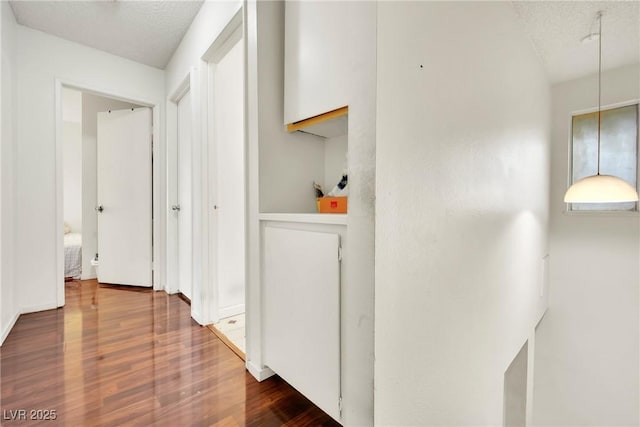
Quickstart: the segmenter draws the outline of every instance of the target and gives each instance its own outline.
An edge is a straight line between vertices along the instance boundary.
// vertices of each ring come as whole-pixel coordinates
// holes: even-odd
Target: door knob
[[[104,209],[102,205],[98,205],[100,206],[95,207],[95,210],[99,213],[103,212]]]
[[[181,210],[180,205],[172,205],[171,208],[174,211],[179,211]]]

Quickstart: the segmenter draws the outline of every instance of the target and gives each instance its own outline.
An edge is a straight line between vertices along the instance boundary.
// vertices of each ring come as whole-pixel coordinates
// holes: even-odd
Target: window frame
[[[640,99],[634,99],[632,100],[609,104],[601,106],[600,110],[603,111],[636,105],[636,113],[637,111],[636,123],[636,190],[640,192]],[[572,203],[565,203],[564,213],[568,215],[593,216],[640,216],[640,202],[635,202],[635,206],[633,210],[572,210]],[[573,111],[569,114],[568,123],[568,147],[567,170],[566,178],[567,184],[566,189],[572,185],[573,167],[573,118],[576,116],[598,112],[598,107]]]

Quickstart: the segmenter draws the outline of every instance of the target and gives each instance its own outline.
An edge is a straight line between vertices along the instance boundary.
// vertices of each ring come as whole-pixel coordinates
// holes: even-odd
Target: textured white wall
[[[18,63],[17,72],[17,89],[20,95],[17,104],[17,140],[15,158],[15,271],[15,282],[20,283],[19,294],[19,306],[25,312],[57,307],[57,285],[61,278],[57,278],[56,251],[58,243],[55,232],[57,226],[55,218],[56,208],[55,80],[59,78],[79,85],[88,86],[104,92],[155,103],[159,106],[157,120],[163,120],[164,102],[164,72],[159,70],[17,25],[17,40]],[[159,155],[155,162],[158,167],[164,162],[162,151],[164,135],[160,130]],[[160,211],[158,221],[160,225],[165,222]]]
[[[112,110],[134,108],[137,105],[83,92],[82,97],[82,142],[83,146],[82,155],[83,170],[82,175],[82,183],[83,201],[82,205],[83,225],[82,270],[82,279],[96,278],[95,268],[91,265],[91,261],[98,251],[97,216],[95,209],[97,205],[97,113]]]
[[[602,213],[567,213],[563,198],[567,187],[570,120],[572,113],[597,107],[597,76],[591,76],[554,85],[552,91],[553,104],[550,237],[550,291],[549,309],[536,332],[534,415],[534,424],[575,426],[596,425],[640,425],[640,302],[640,222],[638,213],[628,214]],[[602,88],[603,106],[640,99],[640,66],[633,65],[603,73]]]
[[[16,116],[14,111],[16,104],[16,57],[15,44],[16,22],[8,2],[0,2],[0,52],[1,56],[0,63],[0,243],[0,346],[6,337],[17,318],[19,310],[16,300],[16,288],[14,277],[14,208],[15,204],[14,179],[14,168]]]
[[[545,301],[540,296],[541,259],[547,252],[549,161],[549,85],[531,44],[519,27],[512,6],[506,2],[382,2],[378,4],[378,75],[376,177],[375,391],[375,421],[377,425],[503,425],[503,375],[544,311]]]

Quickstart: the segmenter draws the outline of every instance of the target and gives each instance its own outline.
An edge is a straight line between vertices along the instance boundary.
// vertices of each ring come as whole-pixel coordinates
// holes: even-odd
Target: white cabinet
[[[342,265],[340,261],[345,227],[340,224],[346,221],[346,215],[336,215],[335,219],[320,215],[263,214],[263,277],[263,355],[265,364],[319,407],[334,418],[340,421],[341,371],[341,288]]]
[[[285,11],[285,53],[284,116],[285,124],[292,123],[328,112],[348,105],[349,93],[349,76],[350,62],[353,57],[349,34],[350,30],[350,13],[352,6],[347,2],[309,1],[287,1]]]

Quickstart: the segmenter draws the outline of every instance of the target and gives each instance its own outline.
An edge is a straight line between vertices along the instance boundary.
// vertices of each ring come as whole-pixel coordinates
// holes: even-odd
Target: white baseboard
[[[20,313],[16,313],[11,319],[9,323],[3,328],[2,333],[0,337],[0,346],[3,346],[2,345],[9,334],[13,328],[18,319],[20,315]]]
[[[210,323],[206,323],[204,319],[200,313],[194,312],[192,309],[191,316],[199,325],[204,326],[208,325]]]
[[[45,311],[59,308],[58,304],[54,302],[54,303],[38,305],[34,306],[22,307],[20,311],[21,314],[35,313],[36,312]]]
[[[237,305],[221,308],[219,310],[219,319],[222,319],[244,313],[245,311],[245,304],[237,304]]]
[[[276,373],[269,368],[265,366],[265,367],[260,368],[251,361],[249,359],[246,363],[246,367],[249,372],[256,380],[260,382],[265,380],[274,375]]]

